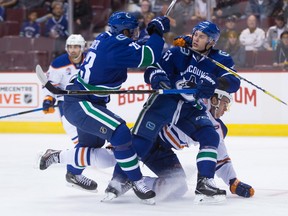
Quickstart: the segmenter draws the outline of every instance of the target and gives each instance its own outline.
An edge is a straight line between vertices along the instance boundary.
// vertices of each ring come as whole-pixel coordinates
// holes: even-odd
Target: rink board
[[[252,85],[244,81],[241,82],[241,88],[237,93],[233,95],[233,102],[230,109],[222,119],[228,125],[229,131],[229,135],[234,136],[288,136],[288,106],[280,102],[279,99],[284,102],[288,102],[287,88],[288,72],[276,71],[257,72],[247,71],[239,74],[246,79],[277,97],[276,99],[256,88]],[[0,117],[7,115],[35,109],[41,107],[43,98],[41,82],[40,84],[35,73],[13,73],[0,73]],[[41,110],[27,114],[6,118],[0,119],[0,133],[64,133],[59,118],[59,114],[57,111],[53,114],[43,114]],[[112,95],[108,107],[118,115],[125,119],[129,126],[133,126],[138,114],[149,95],[147,94],[123,94],[119,95]],[[127,82],[124,82],[123,89],[148,89],[151,87],[144,83],[142,72],[129,72]]]

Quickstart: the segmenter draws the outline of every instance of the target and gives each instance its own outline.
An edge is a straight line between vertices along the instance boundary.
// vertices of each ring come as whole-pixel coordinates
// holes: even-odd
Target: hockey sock
[[[117,162],[123,171],[127,174],[128,178],[132,181],[137,181],[141,179],[142,178],[142,174],[140,170],[139,165],[138,157],[132,145],[131,138],[131,134],[129,129],[125,124],[121,124],[114,132],[112,136],[110,141],[111,143],[114,148],[114,155],[116,159]]]

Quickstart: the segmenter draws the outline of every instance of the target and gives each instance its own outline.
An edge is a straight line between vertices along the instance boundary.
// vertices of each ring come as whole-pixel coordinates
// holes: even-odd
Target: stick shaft
[[[232,74],[237,77],[241,80],[245,81],[246,82],[260,90],[266,94],[270,96],[276,100],[286,105],[288,105],[287,103],[282,100],[271,93],[269,92],[257,85],[252,82],[241,76],[233,70],[230,68],[229,68],[217,61],[191,48],[188,48],[192,51],[195,52],[203,57],[204,57],[212,62],[221,68]]]
[[[41,108],[38,108],[26,111],[16,113],[2,116],[0,116],[0,119],[11,117],[21,115],[30,113],[39,111],[43,110],[42,106]],[[56,107],[58,107],[58,105],[53,106]]]
[[[172,1],[168,7],[166,12],[165,14],[167,17],[170,13],[175,4],[176,4],[177,0],[172,0]]]
[[[158,94],[192,94],[196,93],[196,89],[165,89],[145,90],[64,90],[57,88],[50,83],[43,71],[40,65],[36,65],[36,73],[43,86],[48,89],[51,93],[55,94],[66,95],[85,95],[96,94],[100,95],[119,94],[153,94],[151,93]]]

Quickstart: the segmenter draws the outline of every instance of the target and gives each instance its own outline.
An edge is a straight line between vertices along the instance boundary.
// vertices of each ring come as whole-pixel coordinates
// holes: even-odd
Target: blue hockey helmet
[[[215,45],[218,40],[220,36],[220,31],[217,25],[211,22],[206,20],[199,23],[194,27],[192,31],[192,34],[193,36],[196,31],[200,31],[207,35],[209,38],[209,42],[210,42],[214,41]]]
[[[134,35],[134,30],[137,28],[139,24],[137,20],[134,16],[129,13],[125,12],[114,12],[110,17],[108,21],[108,25],[110,28],[110,32],[113,34],[117,35],[123,33],[124,30],[129,30],[132,37],[133,33]]]

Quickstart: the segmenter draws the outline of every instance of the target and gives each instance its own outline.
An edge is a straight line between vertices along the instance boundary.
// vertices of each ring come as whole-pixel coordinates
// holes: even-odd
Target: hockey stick
[[[201,53],[189,47],[190,50],[202,56],[209,60],[221,68],[232,74],[237,77],[241,80],[242,80],[250,84],[260,90],[266,94],[270,96],[276,100],[286,105],[288,105],[287,103],[283,101],[279,98],[274,95],[266,90],[255,84],[245,78],[241,76],[233,70],[232,69],[227,67],[219,62]]]
[[[167,17],[170,13],[175,4],[176,4],[177,0],[172,0],[172,1],[168,7],[166,12],[165,14]]]
[[[44,109],[42,108],[36,108],[38,109],[34,109],[26,111],[16,113],[2,116],[0,116],[0,119],[11,117],[21,115],[30,113],[40,111]],[[56,106],[52,106],[54,107],[58,107],[58,105],[54,105]]]
[[[159,94],[182,94],[180,93],[187,94],[193,94],[197,92],[197,90],[195,89],[165,89],[145,90],[65,90],[59,89],[52,85],[50,81],[47,78],[40,65],[36,65],[36,73],[43,86],[48,89],[51,93],[58,95],[58,94],[65,95],[85,95],[96,94],[100,95],[119,94],[152,94],[150,93]]]

